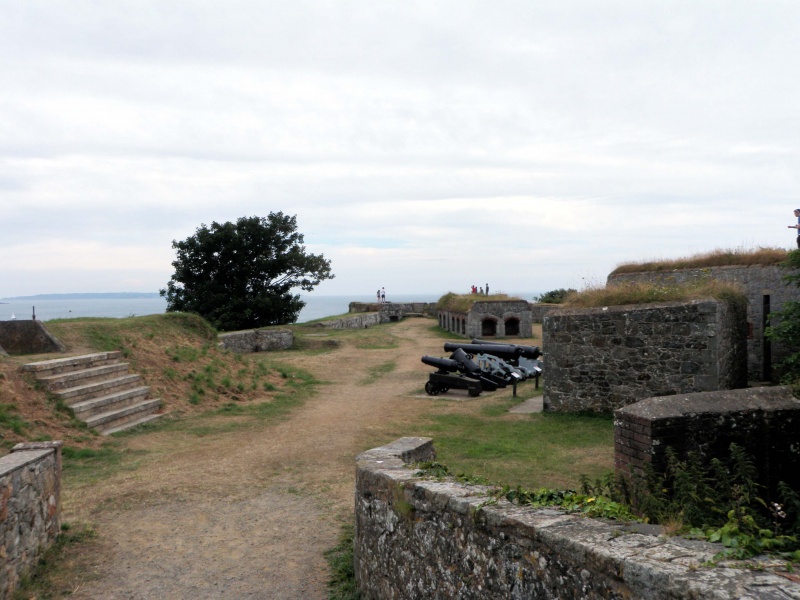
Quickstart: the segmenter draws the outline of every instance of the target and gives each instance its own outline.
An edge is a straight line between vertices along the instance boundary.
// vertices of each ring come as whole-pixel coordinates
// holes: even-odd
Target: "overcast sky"
[[[0,297],[45,293],[158,291],[172,276],[173,240],[187,238],[199,225],[280,211],[296,216],[308,250],[330,258],[336,278],[321,285],[316,294],[370,294],[383,285],[389,294],[462,292],[487,282],[497,291],[538,291],[600,283],[616,265],[633,260],[677,257],[718,248],[794,246],[793,209],[800,206],[800,1],[452,1],[363,2],[308,0],[147,1],[7,0],[0,4]]]

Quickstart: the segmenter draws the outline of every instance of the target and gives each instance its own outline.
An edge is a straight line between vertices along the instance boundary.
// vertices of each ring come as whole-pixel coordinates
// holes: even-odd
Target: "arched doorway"
[[[497,332],[497,324],[495,320],[487,318],[482,321],[481,335],[485,337],[488,336],[496,336]]]
[[[518,318],[512,317],[505,320],[505,335],[510,336],[520,336],[520,322]]]

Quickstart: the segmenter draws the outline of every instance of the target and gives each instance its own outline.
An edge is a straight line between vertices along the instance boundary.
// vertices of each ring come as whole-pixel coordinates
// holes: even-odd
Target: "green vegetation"
[[[17,407],[13,404],[0,404],[0,428],[9,430],[18,435],[22,435],[28,425],[24,419],[19,415]]]
[[[331,574],[328,584],[328,600],[359,600],[360,596],[357,591],[355,582],[354,561],[354,529],[352,523],[344,525],[338,542],[336,546],[328,550],[324,554],[330,568]]]
[[[787,250],[779,248],[760,247],[756,249],[739,248],[735,249],[718,249],[709,252],[688,257],[635,263],[626,263],[618,266],[611,274],[631,273],[653,271],[670,271],[679,269],[704,268],[722,266],[776,265],[786,260]]]
[[[502,482],[510,486],[545,487],[571,487],[577,485],[580,473],[588,473],[593,477],[602,475],[613,463],[613,420],[609,417],[546,413],[533,414],[524,419],[507,418],[507,408],[516,401],[499,399],[483,408],[479,414],[433,414],[428,416],[432,424],[418,428],[420,435],[433,437],[436,442],[437,455],[442,462],[461,472],[473,474],[493,482]]]
[[[533,301],[537,303],[550,303],[559,304],[564,302],[570,294],[575,294],[578,290],[571,288],[568,289],[564,288],[559,288],[545,293],[533,298]]]
[[[62,449],[63,467],[64,476],[69,479],[70,484],[89,484],[93,482],[100,481],[116,473],[124,471],[133,471],[137,469],[141,460],[149,454],[147,451],[127,448],[118,441],[115,437],[107,440],[102,447],[98,449],[73,447],[65,445]]]
[[[517,297],[512,297],[502,293],[489,295],[471,294],[457,294],[450,292],[441,297],[437,302],[436,307],[437,310],[446,310],[456,312],[468,312],[476,301],[509,301],[522,300]]]
[[[590,288],[578,293],[570,294],[564,304],[571,307],[597,307],[675,301],[684,301],[696,299],[713,298],[727,302],[746,311],[747,299],[743,292],[736,285],[709,279],[703,279],[691,284],[679,285],[664,285],[641,282],[613,284],[606,287]]]
[[[178,256],[172,264],[175,270],[166,287],[160,293],[167,298],[167,311],[181,311],[200,314],[221,331],[241,330],[295,322],[304,304],[299,295],[291,293],[298,288],[310,293],[321,281],[333,278],[329,261],[322,255],[308,254],[303,244],[304,236],[297,232],[296,217],[272,212],[266,217],[243,217],[234,222],[202,224],[193,235],[182,241],[172,241]]]

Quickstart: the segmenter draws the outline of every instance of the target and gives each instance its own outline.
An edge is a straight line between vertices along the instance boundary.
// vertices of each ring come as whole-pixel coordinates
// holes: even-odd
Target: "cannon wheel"
[[[480,389],[470,388],[468,391],[468,395],[471,397],[476,397],[480,395],[481,391]]]
[[[434,396],[438,395],[441,391],[438,385],[433,382],[429,381],[425,383],[425,390],[427,394]]]

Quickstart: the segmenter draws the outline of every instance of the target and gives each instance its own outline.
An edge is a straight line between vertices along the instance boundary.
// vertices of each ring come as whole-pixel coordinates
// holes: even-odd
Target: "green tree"
[[[770,338],[781,342],[789,353],[778,365],[783,373],[782,379],[784,383],[800,383],[800,301],[789,301],[783,304],[782,310],[769,315],[770,325],[767,329],[766,334]],[[800,250],[789,251],[785,261],[779,265],[790,272],[782,278],[788,283],[800,287]]]
[[[173,241],[172,246],[177,252],[177,259],[171,263],[175,270],[166,288],[159,291],[167,300],[167,310],[200,314],[222,332],[295,322],[305,303],[292,290],[312,291],[321,281],[333,278],[329,261],[322,255],[309,254],[303,245],[304,237],[297,230],[296,217],[277,212],[264,217],[242,217],[235,222],[202,224],[193,235],[182,241]]]

